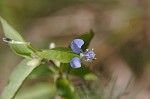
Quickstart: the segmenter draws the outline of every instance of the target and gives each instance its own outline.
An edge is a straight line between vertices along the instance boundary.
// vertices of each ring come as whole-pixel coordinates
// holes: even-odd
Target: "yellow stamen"
[[[98,58],[93,58],[96,60]]]

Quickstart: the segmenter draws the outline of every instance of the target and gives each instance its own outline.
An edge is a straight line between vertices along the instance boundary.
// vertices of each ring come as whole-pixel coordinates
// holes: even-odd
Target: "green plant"
[[[53,98],[58,95],[60,96],[64,99],[76,99],[80,98],[76,90],[70,77],[70,75],[72,75],[80,77],[85,80],[90,80],[97,79],[96,75],[89,70],[86,65],[82,63],[82,64],[81,68],[75,69],[77,68],[71,68],[70,65],[70,61],[74,58],[80,58],[80,56],[78,53],[74,53],[71,49],[70,47],[57,48],[41,50],[38,50],[32,47],[30,43],[25,41],[21,35],[14,29],[2,18],[0,18],[5,36],[6,38],[2,39],[8,43],[12,50],[18,55],[24,57],[24,58],[15,68],[11,74],[7,85],[4,89],[4,90],[1,96],[2,99],[13,99],[11,98],[20,99],[46,99]],[[20,89],[24,82],[28,81],[32,76],[33,78],[32,74],[36,75],[37,78],[41,75],[48,75],[45,77],[51,77],[52,81],[48,83],[48,81],[44,83],[42,82],[28,88],[26,92],[25,90],[20,92],[19,88]],[[90,42],[94,35],[95,34],[91,31],[80,36],[77,38],[84,41],[84,45],[82,46],[82,50],[86,52],[85,53],[86,56],[86,54],[91,55],[91,50],[89,54],[89,51],[85,51],[88,46]],[[92,55],[92,59],[90,56],[90,61],[94,58],[95,55]],[[56,64],[56,62],[58,63],[60,64]],[[25,94],[28,93],[28,95]],[[47,64],[50,63],[52,64]]]

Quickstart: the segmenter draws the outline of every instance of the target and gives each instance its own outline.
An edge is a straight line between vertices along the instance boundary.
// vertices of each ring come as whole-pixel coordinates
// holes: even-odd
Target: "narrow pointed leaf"
[[[55,60],[59,61],[63,63],[68,63],[73,59],[71,58],[77,57],[81,57],[79,55],[71,52],[64,51],[61,49],[62,50],[56,49],[58,50],[54,49],[50,49],[46,50],[43,50],[39,51],[36,53],[39,57],[49,60]]]
[[[4,89],[2,93],[1,99],[13,99],[13,98],[21,86],[24,81],[35,68],[40,64],[40,60],[35,59],[29,60],[25,59],[19,64],[17,64],[19,65],[15,68],[10,77],[7,85]]]
[[[6,20],[4,20],[1,16],[0,19],[2,26],[5,37],[10,38],[17,41],[26,42],[21,36],[12,26],[8,24]],[[34,53],[34,52],[33,48],[29,45],[25,44],[9,44],[9,45],[12,49],[13,51],[19,55],[26,57],[30,57],[30,55]]]

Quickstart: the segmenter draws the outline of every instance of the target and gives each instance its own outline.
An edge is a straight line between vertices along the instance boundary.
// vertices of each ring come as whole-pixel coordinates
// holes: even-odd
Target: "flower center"
[[[94,59],[95,55],[96,54],[92,51],[94,50],[88,50],[80,54],[81,59],[85,60],[86,61],[92,61]]]

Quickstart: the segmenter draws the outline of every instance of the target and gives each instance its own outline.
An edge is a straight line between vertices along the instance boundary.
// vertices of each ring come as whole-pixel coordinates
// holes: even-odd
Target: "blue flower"
[[[73,51],[74,52],[78,54],[80,54],[80,58],[76,57],[71,60],[70,64],[72,68],[80,68],[81,66],[81,60],[84,60],[89,62],[93,60],[95,57],[95,52],[94,54],[93,50],[89,50],[87,49],[84,53],[82,49],[83,48],[81,48],[84,43],[85,42],[81,39],[76,39],[72,41],[70,45],[70,46]]]
[[[79,54],[80,53],[84,51],[81,49],[81,48],[84,43],[85,42],[81,39],[76,39],[72,41],[70,45],[71,48],[74,52]]]

